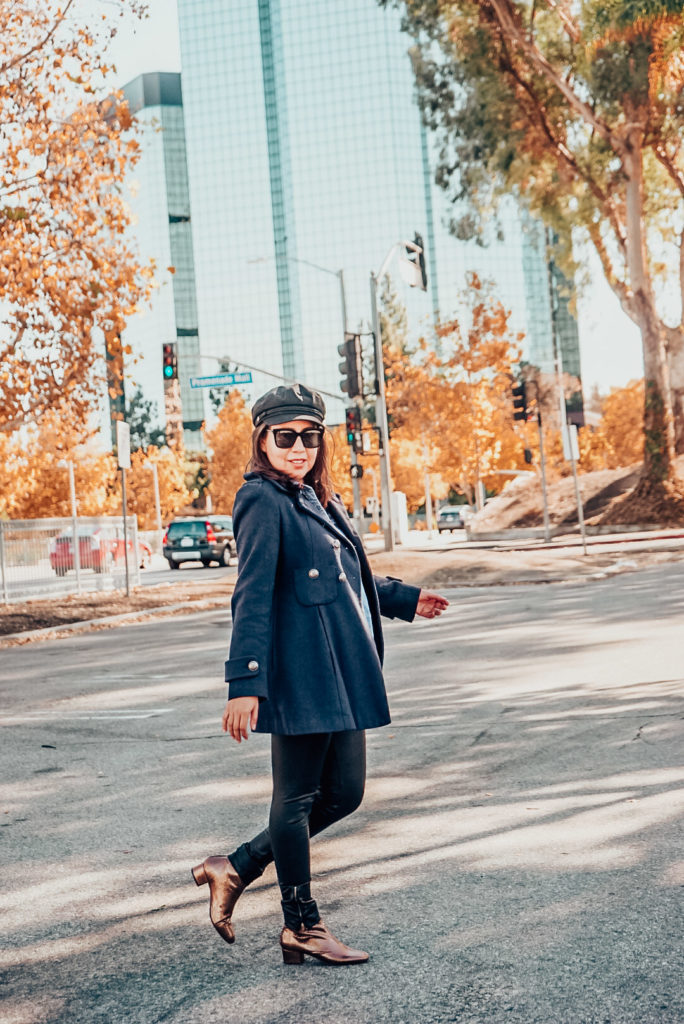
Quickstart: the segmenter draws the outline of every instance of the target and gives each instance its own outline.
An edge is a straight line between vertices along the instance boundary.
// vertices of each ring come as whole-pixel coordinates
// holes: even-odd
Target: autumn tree
[[[103,388],[104,370],[98,328],[116,350],[126,320],[149,291],[152,268],[142,266],[124,238],[130,218],[120,185],[139,154],[128,107],[120,96],[102,100],[107,43],[115,29],[116,11],[143,11],[137,0],[118,0],[104,8],[100,26],[77,21],[78,5],[71,0],[0,0],[0,431],[11,432],[59,405],[77,422],[83,422],[94,395]]]
[[[2,435],[3,463],[3,485],[0,495],[0,517],[17,519],[71,516],[71,507],[68,462],[73,463],[78,514],[84,516],[119,514],[122,506],[115,458],[109,453],[103,452],[87,429],[74,427],[61,409],[46,413],[39,424],[29,426],[22,434]]]
[[[121,479],[114,456],[103,450],[98,438],[85,427],[74,427],[60,409],[46,413],[39,424],[29,425],[22,433],[0,434],[0,456],[3,466],[3,485],[0,494],[0,518],[27,519],[71,516],[68,462],[73,464],[78,516],[120,516],[122,511]],[[156,464],[162,520],[167,521],[190,501],[190,496],[184,484],[185,469],[182,458],[171,449],[149,446],[146,451],[139,449],[132,452],[131,469],[127,474],[127,513],[136,516],[139,529],[155,529],[157,525],[152,464]]]
[[[467,276],[467,287],[463,293],[460,315],[437,326],[440,352],[429,348],[425,342],[412,358],[394,350],[387,381],[388,406],[395,426],[393,441],[419,441],[426,468],[466,494],[471,504],[477,499],[480,483],[494,490],[500,487],[497,470],[514,468],[522,463],[524,444],[513,428],[511,394],[513,368],[520,358],[519,344],[521,337],[512,332],[508,324],[509,314],[493,295],[491,287],[472,273]]]
[[[672,303],[672,296],[684,296],[684,64],[681,55],[684,38],[684,13],[680,0],[592,0],[582,3],[524,0],[395,0],[404,8],[406,27],[419,42],[413,55],[424,120],[436,132],[441,149],[438,179],[455,202],[454,231],[462,237],[484,237],[487,211],[510,192],[554,229],[566,249],[559,254],[570,277],[573,271],[570,238],[581,238],[594,246],[609,284],[641,333],[645,368],[644,470],[631,504],[624,507],[625,519],[641,513],[640,504],[681,513],[684,487],[676,478],[673,406],[678,416],[680,443],[684,440],[684,302]]]
[[[626,387],[614,389],[600,401],[601,420],[593,431],[583,430],[580,435],[581,445],[581,463],[584,469],[613,468],[627,467],[639,462],[642,456],[643,436],[643,408],[644,386],[643,380],[631,381]]]
[[[251,442],[252,428],[251,417],[241,393],[234,389],[229,392],[213,428],[206,432],[206,441],[211,453],[209,462],[211,479],[210,490],[214,507],[218,511],[226,513],[232,512],[235,494],[243,482],[243,478],[251,453]]]
[[[157,528],[154,488],[154,465],[159,489],[159,501],[162,523],[166,523],[190,502],[191,498],[185,482],[185,466],[182,454],[166,446],[159,448],[150,444],[145,450],[137,449],[131,453],[131,469],[127,474],[126,482],[127,496],[127,513],[136,515],[139,529],[152,530]]]

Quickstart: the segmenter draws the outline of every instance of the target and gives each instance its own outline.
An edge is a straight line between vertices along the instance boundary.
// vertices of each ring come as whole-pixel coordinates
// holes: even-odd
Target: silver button
[[[337,540],[333,540],[332,543],[332,547],[335,549],[339,549],[341,545],[339,541]]]
[[[345,573],[341,572],[338,577],[338,581],[342,582],[346,581],[347,577]]]
[[[315,579],[319,577],[319,570],[313,568],[309,570],[308,574],[310,578]]]
[[[259,669],[259,665],[258,661],[254,660],[250,660],[247,666],[249,671],[253,672],[257,672]]]

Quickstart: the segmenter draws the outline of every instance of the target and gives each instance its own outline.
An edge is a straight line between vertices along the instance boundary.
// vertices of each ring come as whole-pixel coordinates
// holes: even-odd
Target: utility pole
[[[122,496],[122,511],[123,525],[126,595],[130,598],[130,581],[127,524],[126,470],[131,468],[130,447],[130,428],[128,423],[117,419],[116,424],[117,450],[117,461],[121,474]]]
[[[547,271],[551,322],[552,342],[558,382],[561,426],[564,454],[567,460],[571,462],[577,505],[578,522],[581,535],[584,555],[587,555],[586,535],[581,494],[577,470],[578,451],[576,426],[568,424],[565,397],[563,383],[563,372],[562,351],[557,329],[557,304],[553,276],[554,265],[552,259],[547,259]],[[547,243],[550,247],[553,241],[551,230],[547,228]]]
[[[360,484],[357,476],[352,475],[353,511],[353,517],[358,531],[361,535],[363,518],[363,514],[361,502]],[[347,310],[343,268],[336,273],[340,284],[341,309],[342,315],[343,337],[346,337],[348,332],[347,317]],[[350,458],[351,466],[354,467],[358,465],[358,457],[355,450],[352,446],[350,449]]]
[[[540,453],[540,462],[543,505],[544,539],[547,544],[550,540],[550,529],[547,488],[546,473],[546,462],[544,446],[544,439],[541,413],[538,408],[537,415],[537,419]]]
[[[392,493],[388,422],[385,389],[383,350],[377,303],[377,289],[379,280],[372,271],[370,277],[372,324],[374,339],[376,382],[376,395],[375,410],[379,441],[379,459],[382,511],[381,519],[386,551],[394,551],[393,519],[391,504]]]

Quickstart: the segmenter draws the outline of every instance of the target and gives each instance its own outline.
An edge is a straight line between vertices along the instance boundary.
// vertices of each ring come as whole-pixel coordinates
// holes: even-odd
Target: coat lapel
[[[341,533],[347,541],[352,543],[355,548],[359,549],[359,540],[357,535],[350,525],[346,510],[339,499],[336,498],[328,504],[327,512],[333,520],[339,533]]]
[[[297,493],[297,501],[300,509],[317,520],[322,525],[333,535],[347,542],[351,540],[351,535],[340,526],[340,515],[335,503],[330,503],[327,510],[328,515],[322,514],[314,507],[307,502],[300,493]]]

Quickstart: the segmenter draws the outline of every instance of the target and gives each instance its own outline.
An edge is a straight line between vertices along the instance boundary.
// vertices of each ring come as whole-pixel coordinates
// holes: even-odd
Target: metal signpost
[[[130,429],[129,424],[119,419],[116,423],[117,457],[117,463],[121,471],[122,489],[122,502],[124,545],[126,589],[126,596],[130,598],[129,559],[128,555],[127,532],[127,517],[125,475],[126,469],[131,469],[130,446]]]
[[[587,555],[586,534],[582,502],[577,471],[577,463],[579,459],[579,452],[577,426],[566,422],[562,426],[563,451],[565,459],[571,463],[574,482],[579,524],[582,540],[584,554]]]
[[[67,464],[69,476],[70,495],[74,552],[74,566],[76,575],[77,587],[77,593],[81,594],[80,557],[80,543],[78,533],[78,515],[75,489],[74,468],[73,462],[69,460]]]

